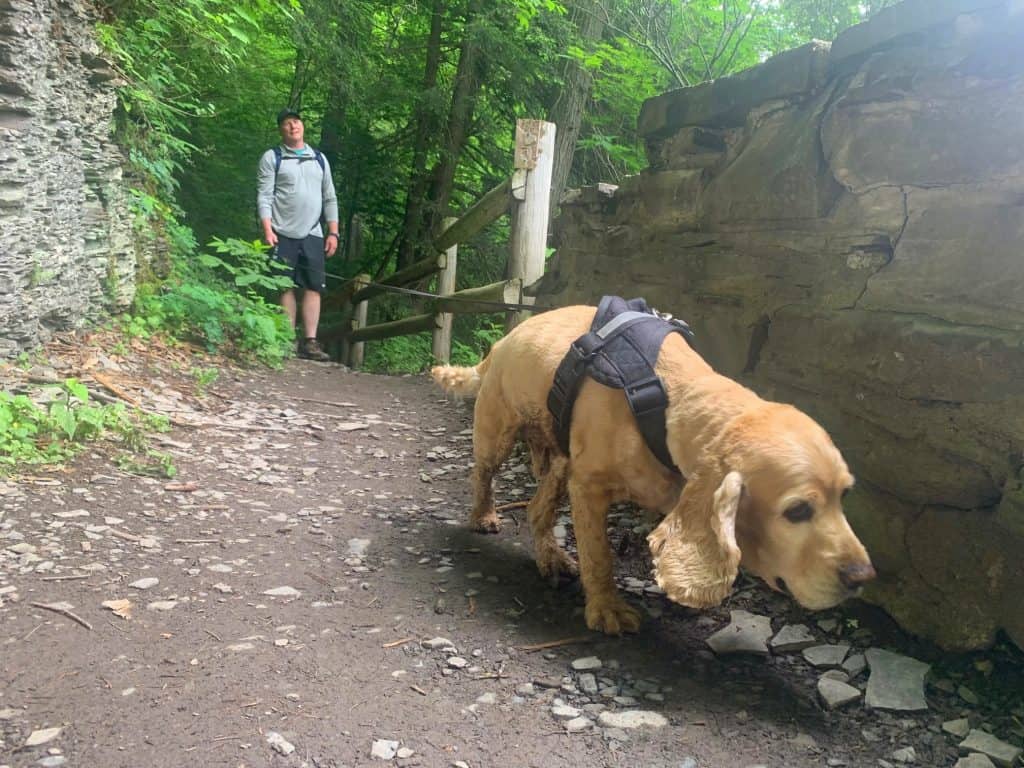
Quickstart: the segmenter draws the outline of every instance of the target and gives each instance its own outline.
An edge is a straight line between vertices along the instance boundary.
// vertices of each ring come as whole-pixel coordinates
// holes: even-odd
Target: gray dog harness
[[[667,448],[665,414],[668,402],[667,393],[655,367],[664,338],[671,333],[680,333],[692,345],[693,332],[685,322],[654,312],[641,297],[627,301],[617,296],[604,296],[600,302],[590,331],[574,341],[556,371],[553,385],[548,395],[547,406],[554,419],[556,436],[561,450],[568,456],[572,413],[584,376],[588,375],[603,385],[623,390],[647,446],[663,465],[678,473]]]

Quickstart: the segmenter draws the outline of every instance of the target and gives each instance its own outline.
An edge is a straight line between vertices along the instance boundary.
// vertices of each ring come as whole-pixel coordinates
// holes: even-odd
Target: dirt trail
[[[700,615],[670,604],[657,594],[634,596],[648,612],[640,635],[617,640],[586,632],[576,584],[554,589],[537,575],[521,510],[508,513],[503,533],[488,538],[467,532],[469,411],[443,399],[425,378],[389,378],[351,373],[336,366],[294,362],[279,374],[242,374],[216,387],[225,405],[222,428],[176,429],[168,445],[180,472],[174,483],[120,473],[94,451],[67,470],[0,486],[0,766],[63,765],[86,768],[212,766],[357,766],[386,764],[370,756],[375,739],[393,764],[427,766],[654,766],[699,768],[874,766],[901,747],[915,746],[918,765],[953,765],[955,751],[938,729],[938,712],[912,719],[852,708],[828,713],[817,703],[816,676],[798,654],[716,658],[703,642],[739,607],[773,616],[775,626],[803,621],[827,643],[854,624],[838,612],[831,634],[785,601],[749,585],[727,606]],[[615,516],[621,575],[634,592],[644,593],[649,565],[638,536],[621,537],[634,526],[627,509]],[[527,468],[513,459],[501,481],[500,501],[527,498],[531,487]],[[634,729],[598,724],[602,712],[657,712],[667,723]],[[120,618],[101,603],[124,598],[132,603],[131,619]],[[60,727],[50,742],[25,748],[31,733]],[[571,662],[595,655],[602,663],[596,671],[572,671]],[[569,638],[584,641],[531,653],[524,646]],[[55,604],[90,624],[91,630],[62,613],[31,605]],[[422,646],[431,638],[446,638],[457,651]],[[862,633],[855,646],[880,640]]]

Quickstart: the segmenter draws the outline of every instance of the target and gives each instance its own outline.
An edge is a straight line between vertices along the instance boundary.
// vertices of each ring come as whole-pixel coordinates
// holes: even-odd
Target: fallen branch
[[[176,539],[175,542],[177,544],[217,544],[221,543],[219,539]]]
[[[130,399],[126,401],[135,407],[139,412],[154,416],[166,417],[174,426],[187,427],[194,427],[192,423],[169,416],[162,412],[144,408],[136,402]],[[122,398],[114,397],[87,387],[87,392],[92,399],[105,404],[113,404],[125,402]],[[63,386],[65,381],[56,377],[40,376],[30,376],[26,379],[32,383]],[[95,379],[96,373],[91,374]]]
[[[586,636],[578,636],[519,647],[520,651],[530,653],[542,650],[570,645],[581,644],[586,644],[594,642],[593,638]]]
[[[37,602],[31,602],[30,605],[42,609],[51,611],[65,616],[75,621],[90,631],[93,629],[92,625],[88,622],[75,614],[71,611],[58,606]]]
[[[324,400],[302,397],[291,395],[288,399],[304,402],[346,408],[355,408],[360,407],[355,403],[343,402]]]
[[[58,581],[77,580],[90,578],[91,574],[80,574],[76,575],[64,575],[58,576],[42,577],[41,580],[46,581]]]
[[[383,644],[381,647],[387,649],[397,647],[406,644],[415,639],[412,637],[408,637],[403,639]]]
[[[517,501],[500,505],[495,507],[495,511],[499,512],[528,507],[530,501]]]
[[[136,407],[140,406],[139,400],[128,393],[110,380],[110,378],[99,372],[93,371],[89,373],[93,379],[114,395]]]

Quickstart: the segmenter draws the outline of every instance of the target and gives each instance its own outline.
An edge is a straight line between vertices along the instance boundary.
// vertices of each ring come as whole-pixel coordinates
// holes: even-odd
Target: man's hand
[[[326,258],[329,258],[333,256],[337,250],[339,238],[337,233],[329,233],[326,237],[324,247]]]
[[[263,239],[266,244],[272,247],[276,246],[278,243],[278,238],[275,232],[271,229],[267,229],[264,233]]]

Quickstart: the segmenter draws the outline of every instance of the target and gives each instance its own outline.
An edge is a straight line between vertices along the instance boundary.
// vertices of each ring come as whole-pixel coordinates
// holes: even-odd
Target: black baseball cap
[[[292,117],[302,120],[300,113],[296,110],[291,108],[285,108],[278,113],[277,120],[277,125],[280,126],[287,118]]]

